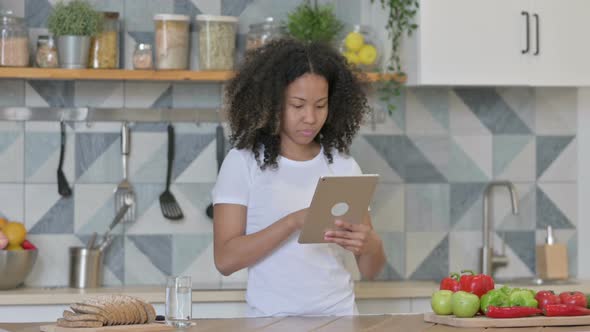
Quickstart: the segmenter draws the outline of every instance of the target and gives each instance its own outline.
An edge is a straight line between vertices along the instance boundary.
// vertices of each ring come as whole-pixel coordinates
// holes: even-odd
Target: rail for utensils
[[[194,122],[192,123],[226,121],[225,113],[221,109],[209,108],[205,109],[189,108],[107,108],[81,107],[62,108],[40,107],[0,107],[0,121],[56,121],[79,122],[122,122],[126,121],[133,122]]]

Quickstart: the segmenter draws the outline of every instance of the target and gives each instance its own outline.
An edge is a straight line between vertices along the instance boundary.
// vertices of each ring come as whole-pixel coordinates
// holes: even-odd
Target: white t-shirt
[[[268,256],[249,267],[246,299],[250,307],[250,316],[327,315],[351,315],[357,313],[355,303],[352,277],[344,265],[345,255],[353,255],[336,244],[299,244],[297,240],[300,232],[296,232]],[[213,204],[224,203],[243,205],[247,207],[247,217],[246,234],[256,233],[291,213],[309,207],[319,178],[325,175],[358,175],[362,173],[354,158],[333,151],[333,163],[329,164],[322,151],[313,159],[306,161],[294,161],[281,156],[278,157],[278,169],[261,170],[252,151],[232,149],[225,158],[219,173],[216,184],[212,191]],[[221,222],[233,222],[229,220]]]

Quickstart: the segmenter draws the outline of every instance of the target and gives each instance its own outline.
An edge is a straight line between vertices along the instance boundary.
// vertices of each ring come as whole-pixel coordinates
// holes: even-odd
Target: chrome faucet
[[[506,187],[511,195],[512,212],[514,215],[518,215],[518,196],[515,185],[508,181],[497,181],[488,184],[485,190],[483,201],[483,246],[481,250],[481,273],[489,275],[492,275],[495,267],[506,265],[508,264],[508,259],[504,254],[500,255],[495,255],[493,247],[493,224],[489,217],[490,210],[489,201],[492,191],[494,187]]]

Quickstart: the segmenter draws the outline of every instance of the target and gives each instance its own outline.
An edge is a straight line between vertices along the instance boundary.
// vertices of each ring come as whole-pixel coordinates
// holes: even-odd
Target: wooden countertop
[[[417,332],[421,331],[434,332],[447,332],[460,330],[467,332],[475,332],[484,331],[483,328],[460,329],[423,322],[423,315],[413,315],[374,315],[339,317],[295,317],[273,318],[249,318],[227,319],[208,319],[196,320],[194,326],[185,329],[169,330],[167,331],[186,331],[190,332],[211,331],[221,332],[230,331],[239,331],[243,332],[256,331],[270,332],[275,331],[287,332],[294,331],[350,332],[369,331],[373,332],[384,331],[398,331]],[[579,326],[575,327],[543,327],[486,329],[486,331],[519,332],[557,332],[590,331],[590,326]],[[0,329],[16,332],[39,332],[39,327],[48,323],[28,323],[26,324],[0,324]]]
[[[120,293],[136,296],[153,303],[165,303],[165,288],[161,286],[125,286],[123,287],[108,287],[93,289],[76,289],[63,287],[51,288],[22,288],[11,290],[0,291],[0,305],[34,305],[69,304],[94,295]],[[356,298],[361,300],[372,299],[395,299],[428,298],[438,287],[437,283],[429,281],[392,281],[390,282],[356,282],[355,287]],[[193,284],[193,291],[192,296],[193,302],[243,302],[245,298],[245,284],[226,285],[222,288],[217,284]],[[547,289],[557,292],[577,290],[590,294],[590,281],[574,281],[574,284],[536,286],[528,285],[510,285],[516,287],[526,287],[537,291]]]

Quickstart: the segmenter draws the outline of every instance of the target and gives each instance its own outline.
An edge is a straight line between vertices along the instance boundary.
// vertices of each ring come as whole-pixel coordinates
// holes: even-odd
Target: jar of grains
[[[13,15],[9,10],[8,12],[0,12],[0,66],[23,67],[29,66],[28,31],[24,19]]]
[[[37,42],[37,48],[35,56],[35,63],[37,67],[42,68],[55,68],[59,66],[58,59],[58,54],[56,44],[52,36],[44,35],[39,35]]]
[[[249,30],[247,36],[246,46],[246,50],[254,49],[263,45],[273,40],[282,38],[286,36],[286,30],[285,26],[272,17],[267,17],[263,22],[249,25]]]
[[[188,69],[189,42],[189,35],[190,17],[185,15],[167,14],[158,14],[154,16],[155,26],[155,43],[156,65],[156,69]]]
[[[236,43],[236,34],[238,17],[228,16],[197,15],[196,19],[198,23],[199,33],[199,66],[201,70],[232,70],[234,67],[234,62]]]
[[[119,68],[119,12],[102,12],[104,18],[102,31],[91,39],[91,43],[89,55],[89,67],[97,69],[114,69]]]
[[[133,65],[134,69],[140,69],[144,70],[153,68],[152,49],[152,44],[140,43],[136,45],[133,56]]]

